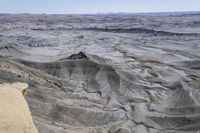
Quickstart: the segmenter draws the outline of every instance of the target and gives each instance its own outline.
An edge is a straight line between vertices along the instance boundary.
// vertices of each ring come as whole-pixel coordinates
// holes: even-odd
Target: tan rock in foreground
[[[25,94],[27,87],[28,89],[28,84],[24,83],[20,83],[16,82],[17,83],[9,84],[0,84],[0,133],[38,133],[33,122],[30,111],[29,110],[28,104],[24,98],[23,94]]]

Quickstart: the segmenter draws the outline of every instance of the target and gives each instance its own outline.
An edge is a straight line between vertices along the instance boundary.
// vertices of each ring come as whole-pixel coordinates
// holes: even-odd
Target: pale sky
[[[98,13],[119,12],[135,13],[138,12],[163,12],[184,11],[200,11],[200,0],[0,0],[0,13],[31,13],[35,14],[39,13],[58,14],[71,14],[76,13],[74,14]]]

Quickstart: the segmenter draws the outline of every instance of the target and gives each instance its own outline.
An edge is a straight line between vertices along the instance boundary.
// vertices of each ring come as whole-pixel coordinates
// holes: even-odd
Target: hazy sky
[[[157,12],[178,11],[200,11],[200,0],[0,0],[0,13],[52,13],[54,14],[59,13],[57,14],[63,13],[61,14],[68,13],[97,13],[118,12]]]

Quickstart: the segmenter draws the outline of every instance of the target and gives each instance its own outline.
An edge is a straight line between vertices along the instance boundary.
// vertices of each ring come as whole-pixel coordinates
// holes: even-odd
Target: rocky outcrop
[[[28,85],[29,84],[16,82],[17,83],[7,84],[9,83],[0,84],[0,132],[3,133],[38,133],[33,122],[31,114],[27,103],[24,97],[27,87],[28,89]]]

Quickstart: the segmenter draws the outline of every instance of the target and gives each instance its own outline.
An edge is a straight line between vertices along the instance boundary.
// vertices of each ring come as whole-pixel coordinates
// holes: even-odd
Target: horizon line
[[[160,11],[156,12],[158,11],[153,12],[155,11],[151,12],[147,11],[141,12],[104,12],[88,13],[30,13],[26,12],[16,13],[6,12],[8,13],[4,12],[6,13],[1,12],[3,13],[0,12],[0,14],[4,14],[17,15],[23,14],[36,15],[91,15],[106,14],[156,14],[158,13],[163,14],[178,13],[200,13],[200,9],[199,11]]]

